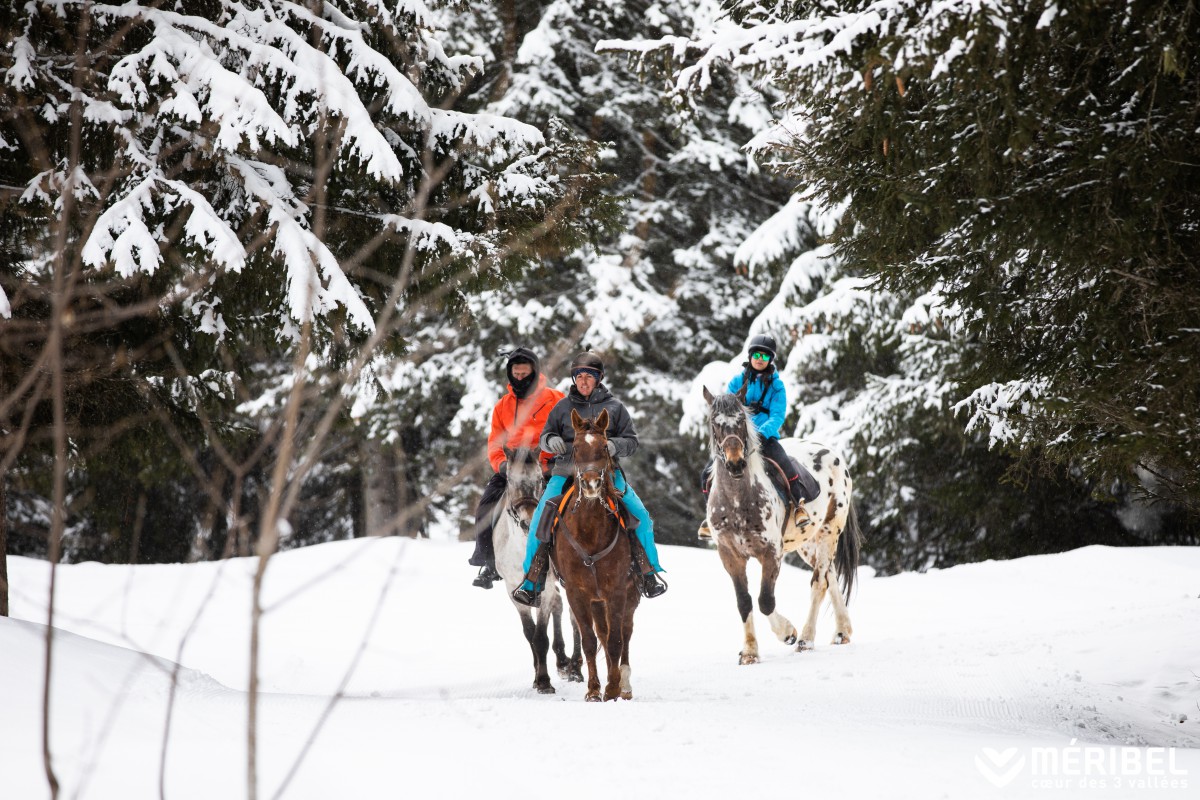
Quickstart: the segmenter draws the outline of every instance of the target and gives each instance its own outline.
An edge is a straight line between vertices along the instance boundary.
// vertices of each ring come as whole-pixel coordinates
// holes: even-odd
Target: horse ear
[[[737,399],[744,405],[745,403],[749,385],[748,383],[743,383],[742,387],[739,390],[736,395]]]
[[[572,407],[571,412],[571,419],[573,428],[579,430],[583,428],[585,423],[584,419],[580,416],[576,410]]]
[[[703,388],[703,395],[707,405],[711,407],[714,400],[713,396],[706,385]]]
[[[607,431],[609,423],[609,415],[607,409],[603,409],[597,417],[595,421],[595,425],[598,431],[602,432],[602,433]]]

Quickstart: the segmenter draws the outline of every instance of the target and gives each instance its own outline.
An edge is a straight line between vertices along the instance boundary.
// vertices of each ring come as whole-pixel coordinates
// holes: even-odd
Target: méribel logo
[[[1024,768],[1026,760],[1023,755],[1018,756],[1018,748],[1014,747],[1001,751],[988,747],[984,747],[974,760],[978,770],[990,783],[998,788],[1003,788],[1013,781]]]

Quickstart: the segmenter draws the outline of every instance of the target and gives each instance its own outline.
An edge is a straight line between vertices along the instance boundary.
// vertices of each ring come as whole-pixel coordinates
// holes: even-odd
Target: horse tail
[[[854,503],[850,500],[846,522],[839,536],[835,556],[835,565],[840,577],[843,595],[847,604],[849,603],[859,562],[862,540],[862,532],[857,519],[857,515]]]

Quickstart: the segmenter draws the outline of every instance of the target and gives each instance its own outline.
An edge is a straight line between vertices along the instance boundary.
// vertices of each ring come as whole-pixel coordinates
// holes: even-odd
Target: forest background
[[[168,562],[219,558],[365,535],[465,536],[488,468],[482,457],[491,407],[503,389],[504,350],[532,346],[555,381],[573,353],[587,346],[605,357],[608,385],[631,409],[643,444],[628,468],[664,543],[693,544],[704,505],[696,483],[708,452],[699,384],[718,386],[738,368],[751,334],[775,336],[791,405],[784,431],[834,444],[850,455],[868,562],[884,573],[1104,544],[1200,544],[1197,410],[1200,406],[1200,174],[1200,13],[1187,2],[738,2],[283,2],[210,0],[114,5],[62,1],[0,4],[0,409],[1,552],[71,561]]]

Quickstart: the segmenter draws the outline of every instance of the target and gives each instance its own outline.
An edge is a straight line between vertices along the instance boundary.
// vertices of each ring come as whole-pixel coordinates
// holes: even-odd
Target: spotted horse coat
[[[733,582],[744,629],[744,642],[739,661],[746,665],[760,660],[745,565],[753,557],[762,567],[758,604],[778,639],[803,651],[813,647],[817,615],[828,589],[836,617],[835,644],[848,644],[853,631],[846,606],[856,573],[861,537],[851,495],[853,486],[843,455],[819,443],[789,438],[780,440],[785,451],[810,470],[820,485],[820,493],[805,505],[813,524],[797,529],[786,505],[771,484],[761,452],[759,436],[739,395],[725,394],[715,397],[705,388],[704,395],[710,407],[710,443],[715,466],[705,514],[723,564]],[[774,589],[784,553],[795,549],[812,568],[809,615],[800,633],[776,608]]]

